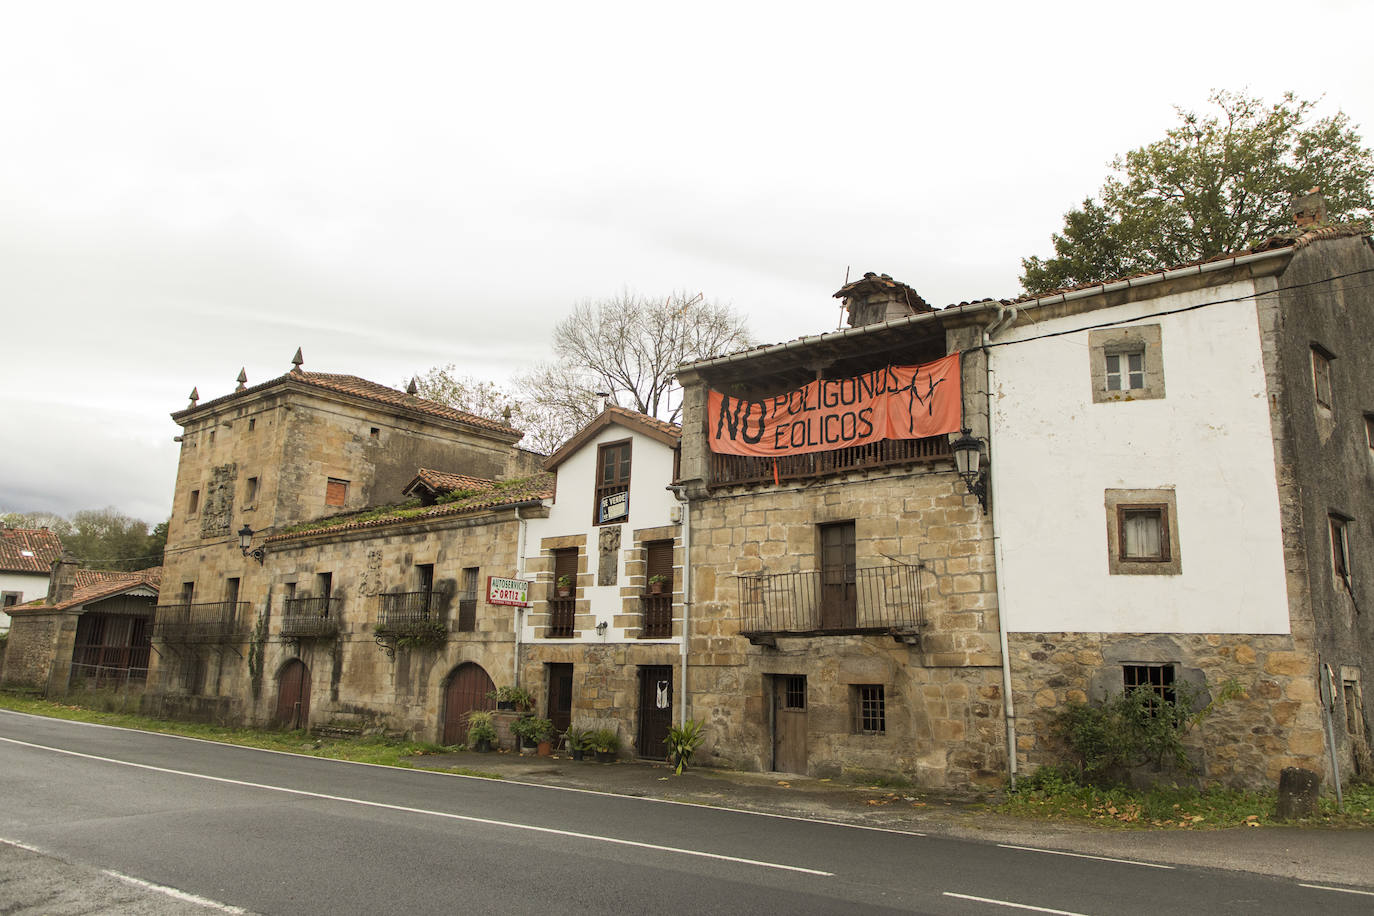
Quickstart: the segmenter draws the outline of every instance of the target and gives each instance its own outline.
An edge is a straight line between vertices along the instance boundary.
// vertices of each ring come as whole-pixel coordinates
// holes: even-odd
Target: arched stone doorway
[[[289,729],[303,729],[308,727],[310,696],[310,681],[309,668],[299,659],[292,659],[281,668],[278,675],[278,700],[276,718],[276,724]]]
[[[457,667],[449,678],[445,692],[442,744],[455,745],[466,741],[468,713],[474,710],[487,710],[495,708],[495,702],[487,695],[494,690],[494,683],[482,667],[475,663],[468,662]]]

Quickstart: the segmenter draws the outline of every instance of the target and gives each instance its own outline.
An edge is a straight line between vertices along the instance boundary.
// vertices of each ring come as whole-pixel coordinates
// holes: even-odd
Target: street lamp
[[[971,429],[963,428],[961,437],[951,444],[957,472],[964,482],[969,493],[976,496],[984,512],[987,512],[987,486],[986,471],[980,469],[980,463],[983,456],[983,440],[972,435]]]
[[[244,557],[250,557],[256,560],[261,566],[264,562],[265,556],[265,549],[261,546],[250,549],[254,532],[249,525],[245,524],[238,532],[238,544]]]

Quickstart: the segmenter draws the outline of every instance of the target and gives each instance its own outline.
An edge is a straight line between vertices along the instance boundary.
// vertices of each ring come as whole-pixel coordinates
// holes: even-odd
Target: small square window
[[[1333,354],[1318,345],[1314,344],[1311,348],[1311,358],[1315,400],[1319,406],[1330,410],[1332,406],[1332,382],[1331,363],[1334,358]]]
[[[198,513],[200,497],[200,490],[193,490],[189,493],[187,515],[194,515]]]
[[[18,605],[22,600],[22,592],[14,591],[5,591],[0,596],[0,606],[7,608]]]
[[[1172,705],[1176,702],[1175,679],[1175,670],[1172,664],[1145,663],[1123,665],[1123,687],[1126,691],[1141,689],[1151,692],[1150,707],[1154,710],[1165,704]]]
[[[793,710],[806,710],[806,677],[802,675],[790,675],[785,677],[783,701],[783,708]]]
[[[1141,351],[1105,355],[1107,390],[1112,391],[1139,390],[1144,388],[1145,370],[1144,372],[1145,354]]]
[[[1182,573],[1175,491],[1171,489],[1131,490],[1108,489],[1105,493],[1109,574],[1177,575]]]
[[[258,493],[259,478],[255,477],[251,477],[247,479],[245,497],[245,506],[251,506],[255,503]]]
[[[370,427],[370,438],[379,438],[380,429],[376,427]]]
[[[255,418],[250,418],[248,422],[248,426],[247,428],[249,432],[253,432],[255,430],[256,420]]]
[[[327,479],[326,495],[326,506],[342,507],[346,503],[349,481],[340,479],[331,478]]]
[[[1127,402],[1165,397],[1161,325],[1142,325],[1094,330],[1089,332],[1089,353],[1093,403]]]
[[[880,735],[885,733],[885,698],[883,685],[853,685],[852,690],[854,721],[854,730],[857,734]]]

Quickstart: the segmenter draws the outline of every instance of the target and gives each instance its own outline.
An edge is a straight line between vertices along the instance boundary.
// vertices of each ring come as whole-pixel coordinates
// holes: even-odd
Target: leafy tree
[[[1063,231],[1053,235],[1054,258],[1023,258],[1022,286],[1030,295],[1155,270],[1246,248],[1294,227],[1289,209],[1291,197],[1319,187],[1325,197],[1330,222],[1367,222],[1374,211],[1374,157],[1343,112],[1311,122],[1315,102],[1297,99],[1290,91],[1272,106],[1241,93],[1214,91],[1208,99],[1218,111],[1203,115],[1177,108],[1181,123],[1160,140],[1113,159],[1111,174],[1097,195],[1066,214]]]
[[[0,520],[7,526],[13,528],[22,528],[37,529],[46,527],[60,538],[64,538],[71,533],[72,529],[71,523],[58,514],[46,512],[30,512],[26,513],[10,512],[0,516]]]
[[[550,454],[580,427],[579,419],[596,415],[594,407],[588,414],[581,406],[574,412],[552,409],[560,389],[555,375],[537,382],[520,383],[516,389],[466,375],[457,375],[454,363],[432,368],[415,378],[417,395],[474,415],[510,424],[525,433],[521,447],[543,454]]]
[[[64,548],[74,554],[84,568],[109,569],[132,571],[161,565],[166,540],[167,522],[159,523],[150,534],[147,523],[127,516],[112,506],[103,509],[77,511],[69,520],[57,514],[44,512],[24,513],[8,513],[2,516],[4,523],[12,527],[47,527],[59,537]]]

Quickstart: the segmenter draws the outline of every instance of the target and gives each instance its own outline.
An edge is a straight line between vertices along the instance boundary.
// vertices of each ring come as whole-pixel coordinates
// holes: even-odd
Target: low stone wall
[[[1295,648],[1295,639],[1282,635],[1189,634],[1015,633],[1009,635],[1014,700],[1017,716],[1018,765],[1028,772],[1041,765],[1068,763],[1067,748],[1053,732],[1054,718],[1068,703],[1098,701],[1123,689],[1122,664],[1174,664],[1177,678],[1203,690],[1200,700],[1207,703],[1220,685],[1234,678],[1246,693],[1220,706],[1186,738],[1200,784],[1242,788],[1274,787],[1283,767],[1296,766],[1323,771],[1324,744],[1315,677],[1316,662],[1311,653]]]

